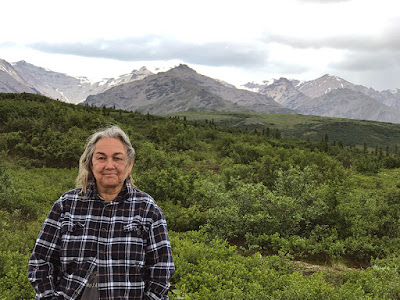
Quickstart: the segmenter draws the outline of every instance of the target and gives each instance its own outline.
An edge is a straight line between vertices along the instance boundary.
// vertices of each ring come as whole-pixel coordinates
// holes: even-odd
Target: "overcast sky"
[[[282,77],[305,80],[315,79],[325,74],[336,75],[355,84],[359,84],[379,90],[400,88],[400,9],[397,0],[206,0],[199,1],[181,0],[130,0],[96,1],[86,0],[12,0],[1,3],[0,24],[0,58],[10,62],[24,60],[35,65],[74,76],[85,76],[95,79],[118,76],[143,66],[154,67],[167,67],[184,63],[202,74],[238,85],[251,81],[259,81]]]

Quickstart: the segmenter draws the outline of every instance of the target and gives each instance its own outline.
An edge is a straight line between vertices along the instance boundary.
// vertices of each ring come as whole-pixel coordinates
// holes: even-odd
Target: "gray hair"
[[[95,179],[92,170],[92,159],[96,144],[100,139],[105,138],[117,138],[122,142],[125,147],[128,158],[128,163],[133,163],[134,161],[135,151],[131,144],[129,139],[125,132],[116,125],[113,125],[107,128],[103,129],[96,132],[89,137],[84,151],[80,158],[78,175],[76,181],[77,188],[82,188],[82,193],[86,193],[88,187],[90,183],[94,182]],[[132,176],[129,173],[128,180],[133,186]]]

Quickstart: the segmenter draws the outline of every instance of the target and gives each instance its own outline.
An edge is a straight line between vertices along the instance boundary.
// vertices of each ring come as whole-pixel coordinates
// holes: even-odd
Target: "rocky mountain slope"
[[[268,96],[244,90],[236,89],[235,87],[217,80],[199,74],[192,69],[185,65],[181,65],[166,72],[162,72],[145,78],[145,79],[128,83],[111,88],[104,92],[96,95],[89,96],[84,103],[86,104],[100,106],[112,106],[125,109],[156,114],[164,114],[174,112],[192,110],[235,111],[244,111],[278,113],[294,113],[293,110],[285,108]]]
[[[0,59],[0,92],[5,93],[5,92],[18,93],[26,92],[29,93],[38,93],[38,91],[22,78],[17,73],[12,66],[12,65],[4,60]]]
[[[307,102],[302,102],[302,107],[298,110],[304,114],[320,116],[341,117],[351,119],[358,119],[380,121],[396,123],[400,123],[400,112],[360,92],[349,89],[335,89],[326,94],[311,99]]]
[[[4,60],[0,61],[0,92],[26,92],[42,94],[52,98],[71,103],[79,103],[85,100],[89,95],[101,93],[110,87],[136,80],[139,80],[154,73],[144,68],[139,70],[135,70],[128,74],[121,75],[117,78],[108,78],[98,82],[90,82],[88,78],[82,77],[77,78],[32,65],[24,61],[20,61],[11,65]]]
[[[299,111],[303,105],[303,103],[308,103],[310,98],[301,92],[297,90],[289,80],[285,78],[280,78],[280,79],[266,85],[258,88],[258,93],[264,94],[272,98],[276,101],[281,104],[285,107]]]
[[[400,123],[400,90],[389,90],[380,92],[373,89],[358,85],[355,85],[337,76],[325,75],[312,81],[301,82],[297,80],[291,80],[284,78],[272,81],[266,81],[260,84],[250,83],[243,85],[247,88],[257,92],[271,97],[276,101],[288,108],[294,109],[303,114],[310,115],[326,116],[370,120],[386,122]]]

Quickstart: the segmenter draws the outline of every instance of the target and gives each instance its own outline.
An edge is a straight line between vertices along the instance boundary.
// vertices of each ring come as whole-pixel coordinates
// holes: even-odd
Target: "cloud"
[[[280,61],[281,62],[270,62],[268,66],[268,70],[273,73],[288,74],[294,75],[299,74],[305,73],[311,69],[307,65],[303,65],[294,63],[288,63]]]
[[[400,39],[398,33],[398,29],[400,26],[400,18],[396,17],[386,21],[386,23],[380,27],[365,29],[356,33],[351,31],[351,27],[344,31],[342,30],[337,32],[326,24],[320,24],[320,27],[326,29],[321,32],[307,36],[307,31],[303,34],[284,34],[270,33],[265,35],[263,40],[267,43],[277,43],[289,46],[298,49],[314,49],[329,48],[341,50],[362,51],[379,51],[386,50],[400,52]]]
[[[0,42],[0,48],[9,48],[17,46],[17,43],[16,43],[12,41],[3,41],[5,42]]]
[[[351,52],[344,56],[342,60],[338,62],[333,62],[328,65],[330,68],[351,71],[381,71],[388,70],[394,67],[400,67],[400,56],[384,51],[378,53],[368,52]]]
[[[398,87],[398,77],[400,73],[400,54],[387,50],[386,50],[372,52],[364,51],[349,51],[340,61],[332,62],[327,65],[327,72],[340,76],[351,82],[380,90],[394,88]]]
[[[225,42],[211,42],[199,44],[181,41],[159,36],[145,36],[141,37],[136,37],[112,40],[95,40],[90,42],[58,43],[53,43],[43,42],[31,44],[30,47],[36,50],[50,53],[69,54],[87,57],[106,58],[114,59],[124,61],[147,61],[179,59],[189,63],[211,66],[233,66],[252,67],[263,66],[267,59],[268,54],[266,49],[253,44],[244,44]]]
[[[340,35],[327,33],[325,36],[305,37],[282,35],[273,35],[271,34],[263,40],[267,43],[275,43],[279,45],[284,45],[293,49],[293,52],[306,51],[322,53],[331,49],[335,55],[324,57],[325,61],[320,59],[320,64],[325,66],[327,72],[357,79],[357,81],[366,82],[371,86],[379,88],[385,88],[389,86],[399,86],[392,77],[397,78],[400,70],[400,40],[398,37],[398,29],[400,25],[400,19],[396,18],[379,30],[374,32],[365,32],[357,34],[352,34],[348,32]],[[311,64],[314,60],[308,60]],[[316,58],[323,56],[316,56]]]
[[[276,35],[269,35],[267,39],[268,42],[273,42],[282,44],[301,49],[309,48],[313,49],[330,48],[342,50],[375,51],[378,50],[395,50],[400,51],[400,39],[394,38],[397,33],[388,32],[381,36],[361,35],[350,35],[330,36],[318,38],[302,38],[290,36]]]

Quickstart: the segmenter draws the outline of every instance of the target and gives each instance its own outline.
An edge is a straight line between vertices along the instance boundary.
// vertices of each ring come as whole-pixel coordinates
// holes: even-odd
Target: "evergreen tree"
[[[281,137],[281,133],[278,128],[277,130],[276,128],[275,134],[274,132],[274,136],[276,139],[280,139]]]
[[[363,153],[366,154],[368,153],[368,149],[366,140],[364,140],[363,149]]]
[[[329,145],[328,143],[329,139],[327,134],[325,134],[321,141],[321,151],[326,152],[330,151],[329,150]]]

